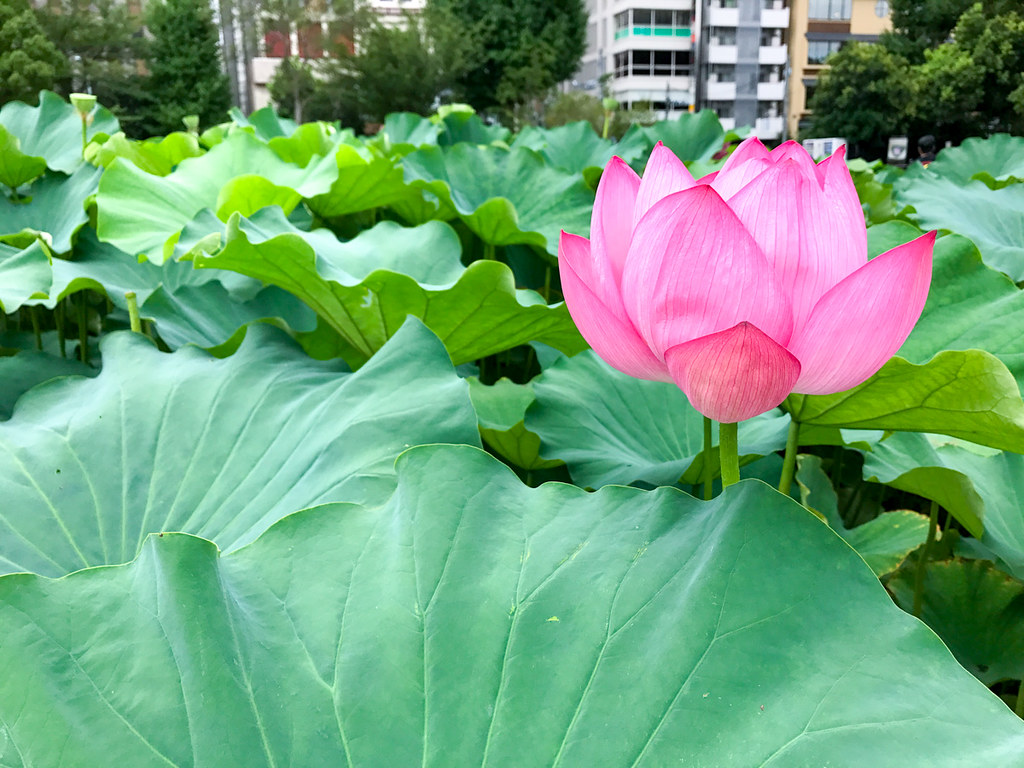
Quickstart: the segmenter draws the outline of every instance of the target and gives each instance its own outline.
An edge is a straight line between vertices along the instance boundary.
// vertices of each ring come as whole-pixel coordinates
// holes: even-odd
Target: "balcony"
[[[788,49],[786,45],[776,45],[774,46],[760,46],[758,60],[760,64],[767,65],[781,65],[787,63]],[[732,50],[735,51],[735,46]]]
[[[724,45],[716,44],[713,38],[708,48],[708,62],[712,64],[718,63],[735,64],[737,60],[737,47],[735,44],[729,45]]]
[[[788,29],[790,20],[790,8],[782,8],[780,9],[763,9],[761,12],[760,23],[762,28],[773,28]]]
[[[755,122],[754,133],[758,138],[772,140],[781,138],[784,128],[784,117],[772,117],[758,118]]]
[[[783,80],[776,82],[762,82],[758,83],[757,94],[758,99],[762,101],[781,101],[785,98],[786,84]]]
[[[738,8],[728,8],[712,7],[708,9],[708,16],[707,25],[713,27],[736,27],[738,23]]]
[[[709,79],[706,84],[706,91],[705,98],[710,101],[734,101],[736,97],[736,82],[719,82],[716,80]]]
[[[734,117],[720,117],[719,120],[722,127],[725,131],[729,131],[735,129],[736,125]]]

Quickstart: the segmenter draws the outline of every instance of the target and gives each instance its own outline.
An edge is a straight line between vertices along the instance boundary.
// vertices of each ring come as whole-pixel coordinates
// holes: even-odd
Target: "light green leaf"
[[[119,157],[123,158],[147,173],[159,176],[169,175],[179,163],[187,158],[201,156],[203,152],[196,137],[186,132],[175,132],[163,137],[140,141],[128,139],[123,133],[117,133],[111,136],[102,144],[92,143],[87,149],[86,157],[93,164],[107,168]]]
[[[476,377],[467,379],[473,404],[476,410],[482,437],[493,450],[516,466],[528,471],[551,468],[563,464],[560,460],[549,461],[539,458],[540,437],[525,428],[524,419],[527,408],[535,401],[531,383],[516,384],[504,377],[490,386],[482,384]]]
[[[55,93],[42,90],[38,106],[33,107],[19,101],[11,101],[0,107],[0,124],[20,140],[21,152],[27,155],[45,157],[49,169],[71,175],[83,164],[82,149],[82,120],[76,109]],[[89,139],[99,134],[113,135],[121,129],[117,120],[105,107],[97,106],[92,113],[92,120],[85,130]]]
[[[541,457],[565,461],[576,484],[594,488],[613,483],[629,484],[637,481],[657,485],[671,485],[680,480],[693,484],[703,480],[703,416],[690,405],[682,391],[672,384],[635,379],[611,368],[590,350],[569,358],[560,359],[532,381],[536,402],[528,409],[524,426],[541,437]],[[739,446],[744,462],[785,447],[789,419],[775,411],[740,423]],[[713,475],[718,475],[718,458],[715,450]],[[712,440],[717,447],[717,426]]]
[[[5,185],[13,190],[39,176],[45,172],[47,166],[44,158],[37,156],[31,156],[21,152],[19,139],[0,124],[0,184]]]
[[[925,229],[945,229],[967,236],[977,245],[986,264],[1007,274],[1015,281],[1024,280],[1024,185],[1017,184],[993,191],[981,181],[956,181],[924,171],[916,174],[907,173],[896,182],[894,190],[899,201],[913,206],[916,212],[909,217]]]
[[[39,241],[34,241],[28,246],[21,249],[0,243],[0,310],[8,314],[17,311],[20,307],[37,299],[45,298],[49,293],[52,276],[49,254]]]
[[[97,230],[100,238],[131,254],[143,254],[156,263],[162,263],[177,234],[204,208],[217,209],[224,201],[220,200],[221,190],[237,177],[253,175],[253,170],[273,185],[267,205],[278,203],[278,187],[291,187],[300,197],[310,197],[326,191],[337,177],[337,167],[332,157],[322,158],[303,168],[281,160],[274,151],[247,132],[241,131],[230,135],[203,156],[184,160],[173,173],[165,177],[154,176],[121,159],[116,159],[101,177],[97,199]],[[239,189],[232,187],[232,194],[239,194]]]
[[[73,237],[87,221],[86,202],[95,191],[102,171],[86,164],[69,176],[58,173],[48,172],[31,186],[28,193],[31,200],[15,203],[0,195],[0,237],[9,241],[26,232],[32,239],[38,231],[47,233],[52,241],[50,246],[55,253],[66,253],[71,250]]]
[[[1024,178],[1024,137],[1000,133],[987,138],[969,137],[961,145],[941,150],[934,162],[929,165],[927,171],[960,183],[965,183],[980,172],[987,173],[991,178],[1000,181],[1013,177]]]
[[[237,353],[220,361],[194,348],[160,354],[144,336],[123,332],[102,338],[103,368],[97,379],[59,379],[34,389],[20,399],[10,420],[0,423],[0,496],[5,502],[0,522],[0,572],[29,571],[56,576],[84,567],[131,560],[150,531],[189,531],[213,540],[225,551],[243,545],[292,510],[337,499],[379,503],[394,490],[394,457],[411,444],[448,441],[479,444],[476,421],[465,383],[456,376],[441,345],[419,323],[411,322],[359,373],[345,374],[338,365],[311,361],[281,332],[262,324],[251,327]]]
[[[659,121],[650,126],[634,124],[623,137],[622,142],[629,145],[636,139],[636,134],[642,135],[648,141],[648,150],[651,150],[658,141],[662,142],[684,162],[708,162],[712,156],[723,148],[725,133],[715,112],[706,108],[696,113],[683,113],[677,119],[669,121]]]
[[[62,376],[76,375],[83,376],[95,376],[99,371],[76,360],[64,358],[46,353],[34,351],[20,351],[12,356],[0,356],[0,419],[10,418],[15,403],[19,397],[34,386],[45,381]]]
[[[782,406],[800,423],[817,426],[941,433],[1002,449],[1024,451],[1024,404],[1013,376],[997,358],[980,350],[941,352],[925,365],[916,366],[898,357],[892,358],[881,370],[861,385],[834,395],[790,395]]]
[[[933,633],[895,607],[860,559],[801,507],[756,481],[744,482],[709,504],[668,489],[653,493],[614,487],[592,494],[558,483],[529,490],[493,458],[469,447],[424,446],[399,458],[399,491],[378,509],[330,505],[289,516],[243,550],[222,555],[208,542],[179,533],[149,538],[138,560],[129,566],[85,571],[57,581],[24,574],[0,578],[0,720],[6,727],[0,760],[10,765],[22,753],[39,764],[160,766],[232,764],[260,768],[277,765],[386,767],[539,766],[847,766],[952,768],[969,761],[987,768],[1016,768],[1024,746],[1024,724],[952,658]]]
[[[432,147],[421,149],[404,157],[402,163],[407,184],[430,192],[453,207],[465,224],[485,242],[494,245],[525,244],[537,246],[556,256],[560,229],[587,236],[595,194],[588,188],[579,174],[571,174],[551,167],[534,151],[520,147],[511,149],[460,144],[448,150]]]
[[[196,266],[233,270],[287,290],[310,306],[344,343],[338,352],[356,367],[375,353],[410,314],[418,317],[442,339],[456,365],[537,339],[572,354],[586,347],[563,304],[549,308],[533,292],[515,291],[512,272],[499,262],[476,262],[467,269],[461,266],[458,238],[448,226],[436,221],[409,230],[385,221],[344,244],[324,229],[310,234],[293,228],[276,209],[266,209],[258,219],[246,220],[234,215],[229,221],[222,249],[209,257],[198,252],[193,255]]]

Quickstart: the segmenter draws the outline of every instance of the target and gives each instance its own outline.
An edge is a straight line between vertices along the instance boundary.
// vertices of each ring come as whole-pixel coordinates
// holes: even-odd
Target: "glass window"
[[[635,9],[632,11],[633,17],[633,26],[652,26],[652,21],[653,11],[646,9]]]
[[[709,35],[712,45],[736,45],[736,28],[718,28],[714,27],[710,29]]]
[[[654,10],[654,26],[661,27],[671,27],[673,24],[673,12],[670,10]]]
[[[808,65],[817,65],[824,64],[828,56],[838,51],[842,45],[842,41],[808,41]]]
[[[712,82],[732,83],[736,81],[736,69],[734,64],[711,64],[709,70],[710,78]]]
[[[759,67],[759,82],[766,83],[779,82],[783,79],[782,66],[780,65],[764,65]]]
[[[674,12],[675,14],[675,27],[686,28],[691,26],[692,15],[690,11],[678,10]]]
[[[735,115],[735,102],[709,102],[708,107],[717,114],[719,118],[733,118]]]
[[[629,52],[623,52],[621,53],[616,53],[614,57],[615,73],[615,77],[624,77],[628,75],[629,71]]]
[[[614,19],[615,29],[616,31],[624,29],[628,26],[628,10],[615,15]]]
[[[779,29],[773,29],[769,30],[762,30],[760,37],[760,45],[768,47],[784,45],[786,42],[786,36],[783,30]]]
[[[852,8],[852,0],[810,0],[809,4],[808,17],[811,19],[846,21],[850,20]]]

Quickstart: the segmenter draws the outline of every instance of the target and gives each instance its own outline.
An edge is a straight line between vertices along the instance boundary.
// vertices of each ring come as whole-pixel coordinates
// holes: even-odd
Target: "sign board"
[[[891,164],[907,164],[908,140],[906,136],[890,137],[888,144],[887,162]]]

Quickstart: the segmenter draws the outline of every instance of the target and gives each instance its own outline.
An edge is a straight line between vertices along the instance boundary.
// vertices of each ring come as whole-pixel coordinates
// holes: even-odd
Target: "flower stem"
[[[139,312],[136,293],[132,291],[125,293],[130,322],[131,331],[142,334],[142,327]]]
[[[703,451],[704,471],[703,494],[704,500],[710,500],[712,496],[713,481],[712,460],[712,420],[705,416],[703,420]]]
[[[1024,720],[1024,680],[1022,680],[1019,687],[1018,692],[1015,709],[1015,713]]]
[[[920,618],[924,587],[925,571],[931,547],[935,540],[936,536],[938,511],[939,507],[937,502],[933,500],[931,503],[928,534],[917,567],[915,583],[913,606],[913,616]]]
[[[738,449],[738,425],[735,421],[731,423],[720,423],[719,428],[719,439],[721,474],[723,488],[740,481]]]
[[[800,423],[794,419],[790,422],[782,470],[779,485],[779,491],[785,495],[789,495],[794,475],[797,454],[799,447],[799,439]]]

